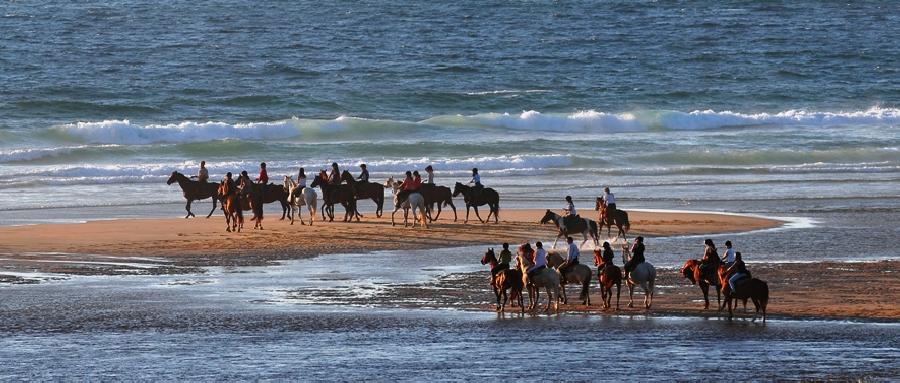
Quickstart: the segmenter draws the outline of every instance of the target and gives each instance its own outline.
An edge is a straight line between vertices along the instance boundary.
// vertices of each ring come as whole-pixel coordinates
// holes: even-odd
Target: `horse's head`
[[[694,268],[697,264],[696,260],[690,259],[689,258],[681,269],[680,272],[684,277],[690,280],[695,283],[694,276]]]
[[[495,262],[497,262],[497,260],[493,248],[489,248],[485,253],[481,260],[481,264],[484,265]]]
[[[551,221],[555,218],[555,214],[551,210],[547,209],[544,216],[543,217],[540,221],[541,222],[538,223],[543,224],[547,223]]]
[[[341,172],[341,178],[340,176],[341,181],[346,182],[350,184],[353,184],[355,180],[351,173],[349,171],[345,170]]]
[[[602,197],[597,197],[596,199],[595,210],[599,210],[604,207],[606,206]]]
[[[467,189],[465,185],[459,182],[456,182],[453,192],[452,196],[454,197],[458,197],[459,195],[464,193]]]
[[[184,176],[180,173],[176,171],[173,171],[171,175],[168,179],[166,183],[169,185],[170,185],[173,183],[177,182],[177,181],[179,177],[177,176],[181,175],[182,177]]]

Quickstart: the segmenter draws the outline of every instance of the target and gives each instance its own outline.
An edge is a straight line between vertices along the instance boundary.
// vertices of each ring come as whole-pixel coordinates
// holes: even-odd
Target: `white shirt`
[[[427,176],[427,183],[431,184],[434,183],[433,180],[433,173],[429,172],[426,172]]]
[[[604,196],[604,200],[605,200],[607,205],[616,203],[615,198],[615,196],[611,193],[606,193]]]
[[[571,262],[572,261],[577,260],[580,254],[579,250],[577,245],[573,242],[574,243],[569,244],[567,257],[567,261]]]
[[[305,188],[307,183],[307,181],[306,177],[301,177],[299,178],[297,183],[299,188]]]
[[[733,248],[726,248],[726,249],[724,253],[724,258],[726,263],[731,263],[735,262],[735,252]]]
[[[576,210],[574,206],[574,203],[568,203],[568,204],[563,210],[567,212],[569,215],[573,216],[577,215]]]

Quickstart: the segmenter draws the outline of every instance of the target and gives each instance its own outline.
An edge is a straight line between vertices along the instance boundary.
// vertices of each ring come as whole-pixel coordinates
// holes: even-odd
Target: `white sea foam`
[[[299,126],[292,120],[230,124],[222,122],[183,122],[176,124],[155,124],[145,125],[135,124],[127,120],[106,120],[97,122],[79,122],[56,127],[59,131],[90,143],[143,144],[170,142],[199,142],[226,139],[256,140],[279,139],[294,137],[300,134]]]

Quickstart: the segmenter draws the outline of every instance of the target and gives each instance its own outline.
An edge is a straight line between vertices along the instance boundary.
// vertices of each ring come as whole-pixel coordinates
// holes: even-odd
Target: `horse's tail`
[[[587,279],[586,277],[584,281],[583,281],[582,285],[582,289],[579,300],[580,299],[585,300],[589,293],[589,287],[591,279],[590,274],[589,272]]]
[[[759,290],[757,300],[759,301],[759,305],[758,310],[759,308],[762,312],[764,319],[766,315],[766,309],[769,297],[769,291],[767,283],[764,281],[756,279],[759,281]]]
[[[595,239],[599,239],[600,237],[600,230],[601,224],[595,221],[590,221],[591,227],[591,234],[594,238]]]

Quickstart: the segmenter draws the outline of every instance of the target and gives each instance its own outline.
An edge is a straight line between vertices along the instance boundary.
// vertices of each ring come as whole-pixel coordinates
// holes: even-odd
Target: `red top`
[[[256,179],[257,182],[263,184],[267,184],[268,182],[268,178],[267,174],[266,169],[262,168],[258,177]]]
[[[412,179],[414,180],[406,179],[401,186],[403,190],[408,191],[413,191],[418,189],[421,185],[421,180],[416,181],[418,180]]]

